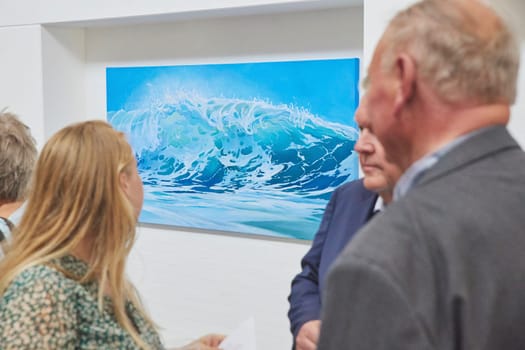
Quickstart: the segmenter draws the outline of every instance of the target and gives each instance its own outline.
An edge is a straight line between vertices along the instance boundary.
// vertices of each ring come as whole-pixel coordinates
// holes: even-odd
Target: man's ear
[[[398,85],[396,88],[396,94],[394,104],[395,112],[396,116],[401,110],[413,97],[415,93],[417,74],[416,63],[412,57],[405,53],[402,53],[397,56],[394,67],[397,80],[398,80]]]

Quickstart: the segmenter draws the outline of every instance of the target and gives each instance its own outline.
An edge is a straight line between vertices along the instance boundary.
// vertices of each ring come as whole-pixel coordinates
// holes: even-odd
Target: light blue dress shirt
[[[397,201],[404,196],[418,183],[425,173],[437,163],[442,157],[453,149],[474,136],[492,127],[488,127],[473,131],[459,137],[432,153],[426,155],[415,162],[404,172],[398,181],[394,189],[393,201]]]

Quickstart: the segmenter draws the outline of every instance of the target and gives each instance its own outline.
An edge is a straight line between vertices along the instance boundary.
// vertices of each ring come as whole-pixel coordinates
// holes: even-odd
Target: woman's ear
[[[120,185],[124,192],[128,193],[130,186],[130,180],[128,175],[125,171],[121,171],[119,175],[119,179]]]

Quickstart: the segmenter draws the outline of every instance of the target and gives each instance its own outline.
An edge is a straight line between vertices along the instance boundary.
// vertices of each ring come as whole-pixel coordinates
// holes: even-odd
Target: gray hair
[[[493,11],[478,1],[452,0],[423,0],[396,15],[391,21],[382,40],[385,48],[381,63],[384,69],[390,70],[398,53],[405,51],[416,61],[418,74],[430,85],[441,99],[449,103],[465,102],[484,103],[503,103],[514,104],[516,97],[519,66],[519,48],[517,40],[503,20]],[[477,5],[477,8],[468,5]]]
[[[13,114],[0,111],[0,202],[13,202],[25,199],[27,187],[36,161],[37,155],[36,143],[30,132],[28,127],[23,123]]]

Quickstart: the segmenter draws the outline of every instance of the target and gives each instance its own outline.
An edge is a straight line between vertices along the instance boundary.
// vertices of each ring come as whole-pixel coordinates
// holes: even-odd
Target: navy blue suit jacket
[[[289,298],[290,308],[288,313],[295,344],[295,339],[299,330],[303,324],[311,320],[320,320],[321,300],[321,291],[323,287],[325,276],[329,267],[351,238],[368,220],[372,215],[377,197],[376,193],[368,190],[364,187],[362,180],[356,180],[345,184],[337,188],[333,193],[324,213],[322,221],[309,250],[301,261],[302,271],[293,279]]]

